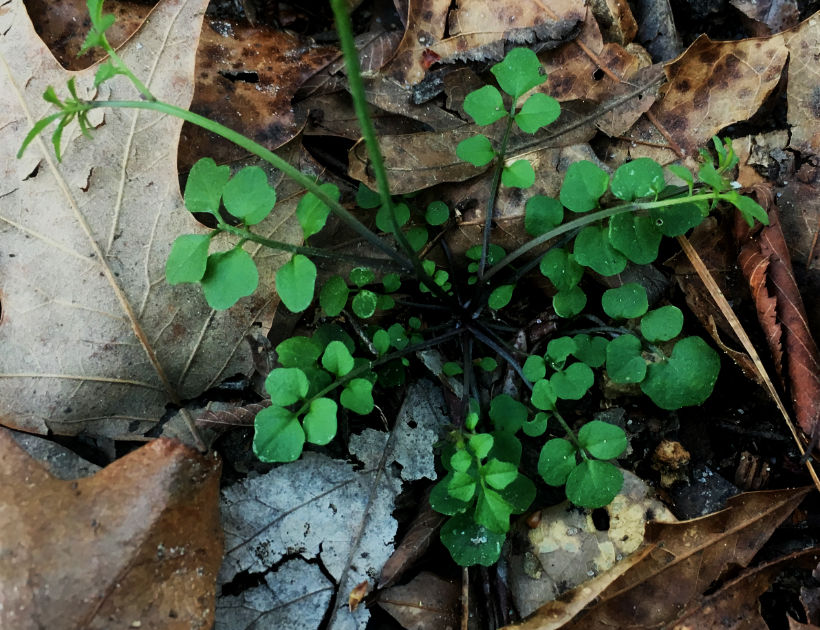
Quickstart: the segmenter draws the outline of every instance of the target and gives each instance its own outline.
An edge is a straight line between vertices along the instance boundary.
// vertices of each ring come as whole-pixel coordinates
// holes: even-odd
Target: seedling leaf
[[[635,283],[627,283],[619,287],[606,290],[602,296],[602,306],[605,313],[615,319],[628,319],[644,315],[648,309],[648,300],[646,291],[642,285]]]
[[[622,272],[626,268],[627,258],[613,247],[608,236],[607,230],[600,226],[593,226],[583,228],[576,238],[573,252],[577,262],[594,270],[604,276],[611,276]]]
[[[538,463],[538,472],[546,483],[553,486],[559,486],[566,483],[567,478],[576,465],[576,448],[570,441],[560,438],[555,438],[546,442],[542,448]]]
[[[206,269],[201,281],[203,292],[208,303],[213,309],[222,310],[232,307],[240,298],[253,294],[258,285],[258,273],[254,261],[246,251],[240,248],[235,248],[229,251],[211,254],[207,260]]]
[[[462,160],[470,163],[477,167],[482,167],[490,163],[495,158],[495,152],[488,138],[482,134],[477,134],[462,141],[457,145],[456,150],[457,157]]]
[[[311,443],[319,445],[326,445],[335,437],[337,430],[337,405],[335,401],[327,398],[317,398],[311,402],[309,410],[303,420],[303,425],[306,436],[306,440]]]
[[[305,239],[319,232],[325,225],[331,209],[322,201],[312,193],[308,191],[299,202],[295,212],[304,234]],[[338,201],[340,194],[338,187],[331,183],[325,183],[320,186],[320,190],[326,195],[336,201]]]
[[[625,451],[627,444],[626,434],[620,427],[609,423],[597,420],[592,420],[583,426],[578,433],[578,439],[582,446],[593,456],[602,460],[614,459]]]
[[[638,158],[620,166],[615,172],[612,179],[611,188],[613,195],[625,201],[632,201],[642,197],[655,196],[662,191],[665,185],[663,170],[659,164],[650,158]]]
[[[526,420],[528,415],[527,407],[507,394],[501,394],[492,399],[490,406],[489,415],[496,429],[505,431],[514,434],[518,431]]]
[[[541,128],[554,122],[560,116],[560,104],[553,98],[543,93],[538,92],[533,94],[525,101],[518,114],[515,115],[515,122],[521,130],[527,133],[533,134]]]
[[[647,369],[646,362],[641,354],[641,341],[632,334],[624,334],[609,342],[606,348],[606,365],[607,373],[612,381],[624,384],[641,382],[645,377]]]
[[[679,335],[682,329],[684,319],[683,314],[679,308],[673,305],[666,305],[651,311],[642,317],[640,325],[641,333],[644,338],[650,342],[661,341],[668,341]]]
[[[599,199],[607,190],[609,183],[609,175],[594,163],[585,160],[572,163],[568,168],[561,188],[559,197],[562,204],[570,210],[577,213],[586,212],[597,207]]]
[[[339,341],[331,341],[327,346],[322,357],[322,365],[326,370],[339,377],[344,376],[350,372],[354,366],[354,359],[343,342]]]
[[[456,563],[463,567],[476,565],[490,566],[498,560],[505,537],[505,533],[496,533],[475,522],[472,516],[465,514],[459,514],[449,519],[441,529],[441,542],[446,546]]]
[[[564,370],[555,373],[550,377],[550,382],[554,391],[558,398],[569,400],[580,400],[587,392],[594,382],[594,374],[589,366],[583,363],[578,362],[570,365]]]
[[[217,166],[213,158],[202,158],[196,162],[189,172],[184,195],[184,201],[187,209],[191,212],[205,212],[217,215],[219,211],[221,197],[225,186],[230,178],[230,169],[227,165]]]
[[[370,413],[374,407],[374,403],[372,395],[372,389],[373,385],[369,380],[362,378],[354,378],[345,387],[340,396],[340,402],[342,406],[360,415],[365,415]]]
[[[328,316],[333,317],[339,315],[346,305],[349,294],[349,289],[347,284],[343,278],[339,276],[333,276],[321,287],[319,298],[319,302],[322,308]]]
[[[513,187],[525,189],[531,187],[535,181],[535,172],[529,160],[525,159],[520,159],[508,166],[504,166],[501,177],[502,184],[507,187]]]
[[[301,455],[305,440],[304,431],[295,414],[285,408],[274,405],[260,411],[256,416],[254,422],[255,433],[254,431],[253,449],[254,453],[261,461],[270,463],[287,462],[295,461]]]
[[[488,302],[489,307],[495,310],[501,309],[510,302],[515,285],[503,285],[495,288],[491,293]]]
[[[471,92],[465,97],[463,105],[466,113],[472,117],[477,125],[482,126],[488,125],[507,115],[502,96],[498,89],[490,85],[486,85]]]
[[[265,387],[274,405],[285,406],[293,404],[302,399],[307,395],[309,387],[309,383],[306,375],[300,368],[275,368],[267,376],[265,382]]]
[[[532,50],[525,48],[515,48],[508,53],[502,61],[494,65],[491,70],[503,91],[512,96],[514,101],[531,89],[546,81],[546,75],[542,66],[536,55]]]
[[[322,352],[321,345],[313,339],[303,336],[294,336],[286,339],[276,346],[275,350],[278,361],[282,367],[294,367],[302,369],[314,366]]]
[[[166,264],[166,281],[172,285],[183,283],[192,283],[199,282],[205,273],[208,259],[208,251],[210,243],[210,235],[189,234],[177,237],[174,242]]]
[[[313,299],[315,283],[317,274],[316,268],[313,262],[302,254],[296,254],[280,268],[276,275],[276,287],[278,295],[286,307],[294,313],[298,313],[307,309]]]
[[[608,505],[620,490],[623,484],[623,476],[621,471],[611,463],[597,460],[584,460],[569,475],[566,482],[566,494],[570,501],[576,505],[590,509],[594,509]]]
[[[542,195],[534,195],[527,200],[525,207],[525,228],[528,234],[532,236],[539,236],[557,227],[563,220],[563,206],[555,199]]]
[[[662,233],[655,224],[651,217],[645,216],[637,216],[631,212],[627,212],[611,217],[609,224],[609,237],[611,244],[631,261],[637,264],[648,264],[656,260],[660,243],[662,239]]]
[[[716,352],[699,337],[688,337],[677,342],[669,359],[663,362],[651,364],[648,369],[648,375],[641,385],[642,391],[650,397],[655,404],[664,409],[670,410],[688,406],[701,404],[711,393],[719,372],[720,360]]]

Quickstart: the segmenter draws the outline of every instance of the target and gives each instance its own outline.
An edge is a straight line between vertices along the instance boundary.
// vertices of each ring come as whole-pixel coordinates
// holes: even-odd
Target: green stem
[[[103,47],[109,56],[114,66],[130,80],[144,98],[149,101],[157,101],[156,98],[144,84],[130,69],[117,54],[103,34]]]
[[[648,202],[635,202],[621,205],[597,211],[561,225],[537,237],[513,251],[492,267],[484,277],[485,283],[502,269],[526,253],[552,239],[571,231],[576,230],[606,218],[627,212],[667,207],[700,201],[717,201],[729,198],[725,194],[712,191],[691,196]]]
[[[227,127],[205,117],[176,106],[160,101],[92,101],[83,103],[87,109],[106,108],[142,109],[156,111],[174,116],[203,128],[224,138],[266,161],[305,188],[330,208],[333,213],[368,242],[393,259],[403,268],[409,270],[413,268],[412,263],[387,244],[358,220],[337,201],[328,196],[311,177],[304,174],[279,156],[247,137]]]

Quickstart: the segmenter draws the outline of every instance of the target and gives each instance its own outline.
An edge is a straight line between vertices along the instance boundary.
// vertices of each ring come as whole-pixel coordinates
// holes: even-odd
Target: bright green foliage
[[[333,317],[339,315],[346,305],[349,294],[349,289],[347,284],[344,279],[339,276],[332,276],[321,288],[319,297],[320,305],[327,315]]]
[[[296,208],[296,216],[302,228],[305,240],[323,229],[330,213],[330,208],[313,193],[308,191],[302,198]],[[332,199],[338,201],[340,194],[338,187],[331,183],[325,183],[320,186],[320,190],[326,195]]]
[[[513,291],[515,287],[514,285],[502,285],[494,289],[489,297],[488,304],[491,308],[497,310],[502,308],[508,304],[511,300]]]
[[[533,384],[531,400],[532,404],[538,409],[544,411],[553,410],[558,397],[550,381],[542,379]]]
[[[456,151],[457,158],[470,163],[477,167],[483,167],[490,163],[494,158],[496,154],[488,138],[481,134],[477,134],[460,142],[457,146]]]
[[[462,566],[469,566],[476,565],[489,566],[497,562],[500,555],[502,545],[506,537],[505,533],[496,533],[475,522],[472,516],[467,514],[460,514],[446,521],[441,531],[441,541],[447,547],[456,563]],[[434,509],[439,510],[434,503]]]
[[[337,430],[337,405],[335,401],[327,398],[317,398],[310,403],[310,407],[308,412],[303,419],[303,425],[307,441],[319,445],[326,445],[335,437]]]
[[[541,128],[554,122],[560,114],[560,105],[554,98],[542,93],[534,93],[525,101],[518,114],[515,115],[515,122],[522,131],[533,134]]]
[[[374,407],[374,401],[372,395],[372,390],[373,384],[369,380],[362,378],[353,378],[345,387],[340,396],[340,402],[342,406],[360,415],[365,415],[370,413]]]
[[[701,404],[711,393],[719,371],[720,361],[716,352],[699,337],[688,337],[677,342],[670,357],[666,360],[649,366],[647,379],[641,383],[641,390],[650,397],[656,405],[664,409],[674,409]]]
[[[360,288],[375,281],[375,273],[368,267],[357,267],[352,269],[349,275],[350,281],[358,287]]]
[[[609,342],[605,337],[593,336],[584,333],[573,336],[577,349],[573,352],[574,356],[584,363],[593,368],[601,367],[605,363],[607,349]]]
[[[609,183],[609,175],[595,164],[589,161],[583,160],[572,164],[568,167],[560,192],[560,201],[568,209],[577,213],[587,212],[597,207],[600,198],[607,190]]]
[[[546,358],[548,358],[552,366],[556,369],[561,369],[565,366],[566,359],[576,351],[577,345],[574,339],[570,337],[564,336],[551,339],[547,346]]]
[[[594,382],[594,375],[590,367],[583,363],[578,362],[569,365],[566,369],[557,371],[551,376],[550,380],[553,390],[558,398],[568,400],[580,400],[587,392]]]
[[[280,365],[284,367],[292,367],[304,369],[310,367],[316,363],[322,353],[322,347],[320,343],[314,339],[302,336],[293,336],[285,340],[276,346],[275,350]]]
[[[583,311],[587,301],[586,295],[580,287],[576,286],[566,290],[560,291],[553,296],[552,304],[555,311],[559,317],[568,318],[574,317]]]
[[[276,405],[287,406],[291,405],[304,398],[308,392],[309,384],[304,371],[298,368],[276,368],[269,373],[265,382],[265,387],[268,393],[271,397],[271,401]]]
[[[660,208],[651,208],[649,212],[652,220],[660,232],[665,236],[671,237],[681,235],[700,224],[704,217],[704,207],[696,203],[688,203]]]
[[[547,484],[555,486],[563,485],[566,481],[569,474],[576,467],[576,448],[570,441],[560,438],[555,438],[546,442],[541,451],[538,463],[538,472]]]
[[[217,166],[213,158],[202,158],[196,162],[189,172],[184,194],[184,201],[187,208],[190,212],[205,212],[217,215],[223,191],[230,178],[230,168],[226,166]]]
[[[618,493],[623,485],[623,476],[620,470],[611,463],[595,460],[585,460],[576,467],[569,475],[566,481],[566,490],[567,498],[576,505],[590,509],[594,509],[608,505]]]
[[[490,124],[506,116],[507,112],[504,105],[502,96],[498,89],[489,85],[487,85],[469,93],[464,101],[464,111],[473,118],[477,125],[482,126]]]
[[[541,195],[534,195],[528,199],[525,205],[525,228],[528,234],[532,236],[539,236],[557,227],[563,220],[563,207],[557,200]]]
[[[609,224],[609,240],[613,247],[624,255],[631,261],[637,264],[647,264],[652,262],[657,258],[659,247],[663,234],[657,226],[652,218],[648,216],[638,216],[631,213],[624,213],[611,218]]]
[[[627,440],[623,430],[617,426],[598,420],[592,420],[583,426],[578,433],[578,440],[581,446],[592,456],[603,460],[615,458],[622,454],[627,446]]]
[[[315,283],[317,274],[316,268],[312,261],[302,254],[295,254],[290,261],[281,267],[276,275],[276,287],[281,300],[288,309],[295,313],[301,312],[307,309],[313,300]]]
[[[210,307],[216,309],[225,309],[231,307],[241,298],[250,295],[256,290],[258,283],[258,273],[254,261],[246,251],[240,248],[235,248],[227,252],[214,253],[208,256],[205,272],[201,280],[202,290]]]
[[[389,273],[384,276],[382,280],[383,285],[385,292],[391,293],[397,291],[401,286],[401,278],[398,274],[394,273]]]
[[[166,281],[172,286],[180,283],[199,282],[205,274],[208,258],[208,252],[211,239],[210,235],[191,234],[178,236],[174,242],[166,264]]]
[[[390,209],[385,207],[380,207],[376,215],[375,221],[377,228],[383,232],[388,233],[393,232],[393,224],[390,215]],[[403,203],[393,204],[393,213],[395,214],[397,226],[401,228],[410,220],[410,211],[408,205]]]
[[[645,377],[648,366],[641,353],[641,341],[632,334],[624,334],[609,342],[606,348],[606,365],[607,373],[613,382],[625,384],[641,382]]]
[[[529,381],[534,382],[544,378],[546,374],[546,363],[543,357],[536,355],[529,355],[525,361],[522,370],[525,376]]]
[[[276,199],[276,192],[268,183],[266,174],[260,167],[250,166],[242,169],[231,178],[224,187],[222,194],[223,203],[230,214],[241,220],[247,225],[254,225],[266,218],[275,205]]]
[[[578,285],[583,275],[583,269],[577,261],[575,256],[562,248],[556,247],[546,252],[540,261],[539,268],[542,274],[550,280],[558,291],[567,291]]]
[[[522,428],[524,434],[530,437],[539,437],[546,431],[549,419],[549,415],[544,412],[537,412],[533,419],[525,422]]]
[[[531,89],[546,81],[546,75],[541,64],[536,55],[532,50],[524,48],[515,48],[509,52],[501,62],[493,66],[491,70],[503,91],[512,96],[514,101]]]
[[[521,159],[510,165],[504,167],[502,171],[502,184],[507,187],[528,188],[534,184],[535,178],[535,172],[530,162],[525,159]]]
[[[106,42],[105,37],[105,33],[115,22],[115,14],[102,14],[103,4],[103,0],[87,0],[87,6],[92,26],[78,53],[80,55],[93,48],[98,47],[105,47]]]
[[[604,276],[615,275],[622,272],[626,267],[627,260],[625,256],[614,248],[610,242],[607,230],[600,226],[589,226],[581,230],[575,240],[574,253],[576,261],[582,265],[590,268]]]
[[[683,323],[683,314],[680,309],[673,305],[667,305],[648,312],[642,317],[640,325],[641,334],[646,340],[651,342],[660,341],[668,341],[679,335],[682,329]]]
[[[273,405],[258,413],[254,421],[254,434],[253,447],[254,453],[261,461],[271,463],[295,461],[301,454],[305,440],[305,433],[294,413],[280,406]]]
[[[639,158],[624,164],[617,169],[612,177],[611,190],[616,197],[626,201],[632,201],[638,198],[650,196],[655,197],[664,189],[665,185],[663,170],[659,164],[648,158]]]
[[[491,357],[483,357],[477,360],[474,360],[474,364],[479,368],[487,372],[491,372],[497,369],[498,365],[497,361]]]
[[[602,306],[605,313],[615,319],[627,319],[642,316],[648,311],[648,300],[646,291],[640,284],[634,283],[627,283],[619,287],[606,290],[602,296]]]
[[[353,357],[345,345],[340,341],[332,341],[327,346],[322,357],[322,365],[327,371],[340,377],[349,373],[354,368],[354,361]]]
[[[514,434],[522,427],[528,416],[527,407],[507,394],[500,394],[492,400],[489,411],[489,416],[493,423],[496,429],[507,431]]]

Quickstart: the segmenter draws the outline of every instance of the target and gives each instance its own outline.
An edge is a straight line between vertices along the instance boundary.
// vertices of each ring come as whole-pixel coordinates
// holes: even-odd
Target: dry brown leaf
[[[108,466],[93,476],[73,481],[55,479],[16,445],[8,431],[0,429],[0,556],[0,627],[19,630],[84,628],[101,630],[135,627],[175,630],[210,627],[214,617],[215,581],[222,557],[222,534],[218,510],[220,463],[216,456],[204,456],[171,440],[156,440]]]
[[[799,20],[799,9],[796,0],[730,0],[730,4],[737,9],[755,23],[754,34],[759,35],[766,35],[784,30],[795,26]]]
[[[792,269],[789,252],[780,226],[778,209],[772,204],[769,210],[770,225],[763,228],[757,238],[747,240],[741,248],[739,259],[742,269],[749,282],[757,307],[759,320],[769,343],[782,379],[788,382],[793,406],[798,424],[807,435],[815,436],[820,420],[820,354],[809,328],[799,289]],[[787,373],[783,372],[780,362],[786,362]]]
[[[354,612],[365,597],[369,590],[369,582],[365,580],[356,585],[350,592],[348,598],[348,607],[350,612]]]
[[[21,0],[13,0],[0,13],[0,213],[0,274],[4,279],[0,328],[0,423],[32,432],[74,434],[82,431],[115,437],[140,435],[163,415],[167,403],[195,396],[225,376],[247,371],[251,363],[243,337],[255,321],[266,318],[271,309],[271,275],[261,273],[259,292],[228,311],[214,312],[208,307],[197,285],[168,286],[164,279],[165,260],[176,235],[202,230],[183,206],[176,171],[176,147],[181,121],[157,113],[126,109],[104,110],[104,122],[89,141],[72,126],[63,141],[64,160],[58,164],[47,137],[34,141],[21,161],[14,156],[34,121],[52,110],[40,97],[49,84],[64,95],[66,79],[73,76],[82,97],[91,93],[95,67],[79,73],[64,72],[34,32]],[[159,98],[183,107],[190,103],[198,27],[206,4],[205,0],[164,0],[119,53]],[[123,76],[101,87],[102,98],[133,99],[138,94]],[[290,215],[275,214],[265,232],[278,230]]]
[[[407,7],[407,16],[405,20],[406,30],[393,56],[382,69],[382,73],[407,86],[415,85],[421,81],[432,62],[438,60],[429,55],[428,49],[442,38],[445,31],[447,13],[451,0],[409,0]]]
[[[746,566],[775,529],[797,506],[810,489],[804,488],[740,494],[728,500],[727,509],[705,517],[674,524],[650,523],[647,527],[642,559],[624,570],[617,565],[612,570],[619,576],[601,591],[590,591],[588,596],[583,595],[584,584],[567,594],[561,601],[548,603],[521,624],[508,626],[507,630],[601,630],[621,627],[650,628],[671,624],[699,604],[701,596],[731,564]],[[579,601],[592,603],[578,615]],[[608,573],[604,573],[595,580],[603,584],[607,581]],[[568,622],[568,615],[576,615]]]
[[[461,587],[426,571],[420,573],[406,585],[391,587],[379,593],[377,603],[399,622],[407,630],[425,630],[455,628],[458,622],[457,609]]]
[[[817,52],[820,47],[820,12],[817,12],[793,29],[783,34],[785,44],[789,52],[788,85],[787,89],[788,111],[788,122],[791,127],[790,147],[806,155],[820,155],[820,74],[817,70]]]

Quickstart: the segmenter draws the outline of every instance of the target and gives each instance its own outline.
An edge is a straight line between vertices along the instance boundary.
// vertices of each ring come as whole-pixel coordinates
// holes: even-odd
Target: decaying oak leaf
[[[638,628],[671,628],[677,620],[700,606],[703,594],[733,565],[746,566],[780,523],[790,515],[811,488],[746,493],[730,498],[726,509],[701,518],[672,524],[652,522],[647,525],[644,547],[631,556],[626,569],[618,565],[594,579],[594,585],[581,585],[553,602],[547,603],[521,624],[508,626],[507,630],[599,630],[623,627]],[[610,572],[617,576],[613,581]]]
[[[407,12],[405,20],[406,28],[403,38],[399,43],[393,56],[382,70],[382,73],[408,86],[417,84],[422,80],[431,63],[440,59],[436,56],[430,54],[429,49],[432,45],[440,41],[444,34],[446,26],[446,17],[450,4],[450,0],[410,0],[406,2]]]
[[[391,587],[379,593],[377,601],[379,605],[398,621],[403,628],[418,630],[438,628],[456,628],[458,621],[458,608],[461,586],[424,570],[405,585]]]
[[[0,327],[0,424],[38,433],[96,433],[114,437],[141,434],[162,416],[167,403],[198,395],[212,383],[250,368],[250,357],[242,339],[250,327],[272,309],[271,275],[261,274],[259,292],[228,311],[212,312],[196,285],[167,286],[164,276],[165,260],[177,235],[203,230],[183,206],[177,178],[176,153],[181,120],[134,109],[100,110],[105,117],[90,140],[78,134],[74,125],[63,139],[63,163],[57,162],[47,136],[34,141],[21,161],[15,155],[32,123],[53,109],[40,97],[49,84],[63,96],[67,78],[74,77],[80,96],[91,95],[95,67],[79,73],[64,72],[35,33],[21,0],[13,0],[0,12],[0,259],[0,275],[3,279]],[[189,105],[193,88],[194,56],[205,0],[163,0],[119,53],[159,98],[182,107]],[[123,76],[101,86],[101,98],[134,99],[138,94]],[[271,220],[281,224],[286,217],[278,216]]]
[[[46,628],[102,630],[133,627],[179,630],[210,627],[214,618],[215,581],[222,554],[222,536],[218,511],[220,463],[216,456],[204,456],[174,441],[157,439],[89,477],[73,481],[58,480],[17,446],[8,431],[0,430],[0,554],[0,627],[18,630]]]
[[[820,45],[820,12],[817,12],[793,29],[783,34],[784,40],[789,52],[788,85],[787,89],[788,111],[788,121],[791,126],[790,146],[805,155],[820,155],[820,77],[817,72],[817,52]]]

